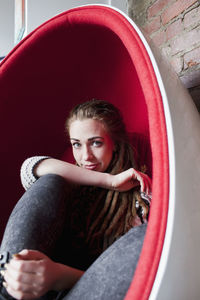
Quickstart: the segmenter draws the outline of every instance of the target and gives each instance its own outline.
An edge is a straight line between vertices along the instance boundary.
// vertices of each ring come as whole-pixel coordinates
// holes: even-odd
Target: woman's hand
[[[79,279],[83,272],[58,263],[53,262],[52,260],[42,253],[38,251],[32,250],[22,250],[19,254],[15,255],[6,266],[6,269],[3,274],[5,281],[4,285],[10,295],[17,299],[33,299],[38,298],[45,294],[48,290],[60,290],[71,287],[75,282]]]
[[[38,251],[28,250],[23,250],[18,254],[14,256],[6,266],[6,270],[4,272],[5,286],[7,290],[10,295],[17,299],[31,299],[38,298],[43,295],[52,288],[56,280],[58,271],[56,263],[55,263],[42,253]]]
[[[112,188],[115,190],[121,191],[125,191],[129,190],[134,187],[140,185],[140,190],[146,194],[152,193],[151,192],[151,180],[149,176],[141,172],[134,169],[135,168],[131,168],[127,170],[116,175],[113,175],[112,182]]]

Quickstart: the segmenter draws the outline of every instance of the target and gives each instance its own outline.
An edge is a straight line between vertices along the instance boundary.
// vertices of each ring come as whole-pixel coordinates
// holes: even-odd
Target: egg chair
[[[117,9],[103,5],[87,5],[69,10],[52,18],[33,31],[16,46],[0,64],[0,81],[1,175],[1,235],[11,210],[23,192],[19,177],[20,167],[25,158],[35,155],[48,155],[58,158],[70,159],[64,129],[64,124],[68,111],[76,104],[94,98],[103,99],[115,104],[122,111],[128,131],[133,135],[133,140],[142,153],[143,162],[152,167],[153,188],[151,208],[148,225],[139,261],[130,286],[125,297],[126,300],[135,299],[141,300],[148,299],[200,299],[200,263],[199,254],[200,236],[198,232],[200,221],[199,183],[200,179],[200,122],[198,113],[188,93],[161,54],[159,50],[152,45],[133,21]],[[143,144],[144,138],[150,142],[150,147]]]

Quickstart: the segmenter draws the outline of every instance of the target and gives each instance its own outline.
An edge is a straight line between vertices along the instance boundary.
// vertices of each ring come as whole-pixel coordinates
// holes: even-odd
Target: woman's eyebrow
[[[81,140],[74,138],[70,138],[70,140],[79,141]]]
[[[104,139],[104,138],[100,136],[95,136],[88,139],[90,141],[98,138],[99,139],[105,140]]]
[[[88,138],[88,142],[89,141],[96,139],[100,139],[104,140],[104,138],[100,136],[93,136],[95,137]],[[73,140],[79,142],[80,140],[76,138],[70,138],[70,140]]]

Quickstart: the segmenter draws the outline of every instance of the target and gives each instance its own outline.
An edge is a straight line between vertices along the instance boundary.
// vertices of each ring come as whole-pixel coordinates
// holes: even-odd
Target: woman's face
[[[83,120],[77,120],[73,121],[70,125],[69,132],[70,140],[72,145],[73,153],[75,159],[77,163],[80,167],[101,172],[103,172],[106,170],[110,163],[113,155],[114,145],[103,124],[103,123],[97,120],[89,119],[85,119]]]

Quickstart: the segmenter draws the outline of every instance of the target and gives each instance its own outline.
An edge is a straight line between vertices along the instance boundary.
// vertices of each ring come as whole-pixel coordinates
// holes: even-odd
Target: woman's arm
[[[84,169],[73,164],[56,159],[51,158],[46,156],[35,156],[30,158],[26,159],[22,165],[20,173],[22,185],[26,190],[40,177],[47,174],[56,174],[63,177],[67,182],[78,185],[90,185],[97,186],[110,189],[112,186],[112,177],[110,174],[97,172],[89,170]]]
[[[41,252],[34,250],[22,250],[19,254],[15,255],[13,259],[11,259],[9,264],[6,265],[6,269],[3,273],[5,281],[5,286],[7,290],[10,295],[17,299],[33,299],[38,298],[45,294],[49,290],[61,291],[62,290],[69,289],[77,282],[84,272],[80,270],[58,263],[54,262]]]
[[[45,160],[44,160],[39,163],[34,170],[35,176],[40,177],[47,174],[56,174],[61,176],[68,182],[73,184],[82,185],[88,185],[97,186],[109,189],[112,188],[112,177],[110,174],[106,173],[98,172],[85,169],[73,164],[56,159],[50,158]]]
[[[113,190],[124,191],[128,190],[140,184],[141,186],[141,191],[148,193],[151,191],[151,179],[146,175],[132,168],[129,169],[116,175],[112,175],[108,173],[98,172],[85,169],[72,164],[55,159],[50,158],[42,161],[36,166],[35,171],[36,175],[39,177],[49,173],[51,173],[59,175],[66,179],[68,182],[77,184],[82,185],[91,185]]]
[[[26,190],[40,177],[47,174],[56,174],[61,176],[68,182],[73,184],[82,185],[87,185],[96,186],[108,189],[122,191],[126,191],[138,185],[141,185],[141,191],[148,193],[151,189],[151,182],[150,178],[146,175],[132,168],[116,175],[112,175],[108,173],[99,172],[82,168],[70,163],[69,163],[56,159],[44,157],[33,157],[26,160],[23,164],[21,170],[21,180],[23,185]]]

